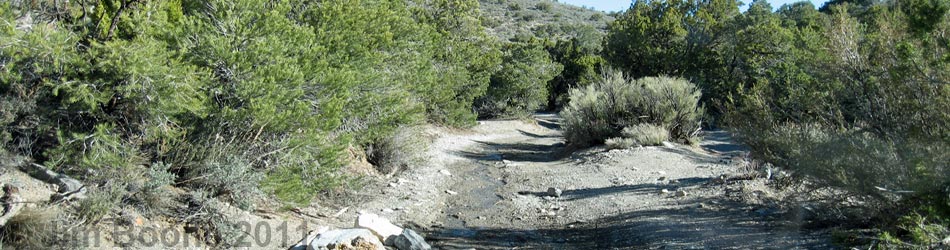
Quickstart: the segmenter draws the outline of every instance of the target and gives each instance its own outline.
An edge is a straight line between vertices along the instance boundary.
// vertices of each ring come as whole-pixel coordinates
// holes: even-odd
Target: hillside
[[[542,37],[548,37],[552,35],[563,35],[574,36],[581,27],[591,27],[604,34],[608,23],[614,19],[606,13],[599,11],[549,0],[479,0],[483,17],[482,23],[495,35],[504,40],[512,39],[519,34],[535,34]]]

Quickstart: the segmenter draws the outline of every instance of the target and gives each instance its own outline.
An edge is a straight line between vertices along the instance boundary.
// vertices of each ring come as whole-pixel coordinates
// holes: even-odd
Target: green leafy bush
[[[589,86],[571,90],[569,105],[560,113],[564,119],[565,136],[570,142],[585,145],[602,143],[604,139],[619,136],[624,128],[644,123],[658,124],[670,133],[670,138],[686,142],[691,138],[699,127],[699,120],[703,111],[699,104],[700,93],[696,87],[687,81],[665,77],[654,78],[650,77],[637,80],[628,80],[621,72],[607,71],[602,80]]]
[[[548,54],[538,42],[529,42],[527,43],[511,43],[506,45],[504,49],[504,60],[499,71],[492,76],[487,94],[479,99],[476,104],[476,108],[481,117],[492,117],[507,116],[512,117],[525,116],[545,105],[548,97],[548,90],[547,83],[561,73],[563,67],[552,61]]]

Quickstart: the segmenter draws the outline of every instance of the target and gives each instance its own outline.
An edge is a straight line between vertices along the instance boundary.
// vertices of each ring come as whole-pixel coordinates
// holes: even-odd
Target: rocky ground
[[[751,171],[743,157],[747,150],[732,141],[727,132],[709,131],[699,147],[671,144],[622,150],[595,148],[576,151],[566,148],[558,126],[558,118],[551,114],[541,114],[532,121],[483,121],[470,132],[436,134],[430,157],[433,164],[404,173],[388,181],[366,189],[370,193],[379,192],[357,210],[379,213],[423,233],[434,247],[445,249],[703,249],[733,248],[738,249],[814,249],[831,248],[825,233],[801,229],[794,214],[786,213],[773,202],[780,194],[765,185],[768,180]]]
[[[464,130],[431,127],[426,130],[433,142],[427,156],[428,163],[413,167],[392,177],[369,177],[362,191],[335,197],[330,201],[318,201],[307,208],[278,209],[278,205],[260,205],[252,212],[226,206],[228,219],[242,222],[240,228],[244,235],[240,249],[286,249],[307,236],[307,232],[351,228],[361,214],[377,214],[399,226],[419,232],[436,249],[813,249],[832,249],[826,232],[803,229],[797,215],[779,207],[776,202],[783,194],[767,186],[768,179],[751,169],[743,157],[748,150],[733,142],[727,132],[709,131],[699,146],[687,146],[668,143],[664,146],[611,150],[600,147],[580,150],[567,148],[558,126],[559,118],[552,114],[538,114],[532,120],[482,121],[474,129]],[[187,226],[131,214],[101,222],[97,229],[104,233],[94,237],[99,247],[170,248],[203,248]],[[55,188],[15,170],[0,176],[0,182],[20,183],[27,201],[47,199]],[[123,237],[149,236],[146,230],[180,236],[176,242],[124,242]]]

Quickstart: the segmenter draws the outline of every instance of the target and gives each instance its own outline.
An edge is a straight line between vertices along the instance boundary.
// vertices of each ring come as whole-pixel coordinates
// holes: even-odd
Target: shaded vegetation
[[[861,213],[847,215],[842,213],[838,218],[872,217],[877,224],[864,226],[881,228],[885,239],[879,247],[932,247],[948,226],[945,212],[950,205],[942,201],[950,194],[950,178],[947,166],[950,149],[950,65],[946,32],[950,25],[946,1],[831,1],[820,9],[806,2],[781,6],[776,12],[766,1],[753,1],[748,11],[739,13],[736,1],[660,1],[638,0],[611,24],[604,45],[604,54],[608,62],[634,77],[669,75],[688,79],[702,88],[704,104],[711,110],[710,126],[725,126],[736,130],[753,149],[754,156],[796,173],[813,187],[831,187],[846,192],[849,199],[860,201]]]

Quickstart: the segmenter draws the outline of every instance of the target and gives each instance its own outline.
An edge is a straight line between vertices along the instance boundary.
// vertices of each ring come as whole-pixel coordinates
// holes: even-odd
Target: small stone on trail
[[[659,191],[659,194],[668,194],[670,191],[667,189],[663,189]]]
[[[678,197],[684,197],[688,195],[686,191],[682,190],[678,190],[675,195]]]
[[[390,187],[398,187],[398,183],[392,182],[394,183],[389,183],[388,187],[389,186]]]
[[[454,191],[450,190],[449,190],[444,191],[448,194],[453,195],[457,195],[458,193]]]
[[[662,171],[656,171],[651,173],[654,173],[652,174],[662,175],[666,175],[666,172]]]
[[[556,216],[556,212],[552,211],[548,211],[546,215],[552,217]]]
[[[391,213],[395,212],[395,210],[387,208],[385,209],[380,210],[385,213]]]
[[[410,229],[404,229],[400,235],[395,238],[394,243],[396,249],[401,250],[428,250],[432,248],[425,240],[425,239],[414,231]]]
[[[557,188],[551,187],[552,188],[548,188],[546,193],[547,193],[548,196],[559,197],[562,195],[562,190]]]
[[[440,173],[444,175],[450,176],[452,175],[448,170],[442,169],[443,170],[439,170],[439,174]]]
[[[664,176],[662,176],[658,178],[658,181],[662,181],[666,180],[666,177]]]

